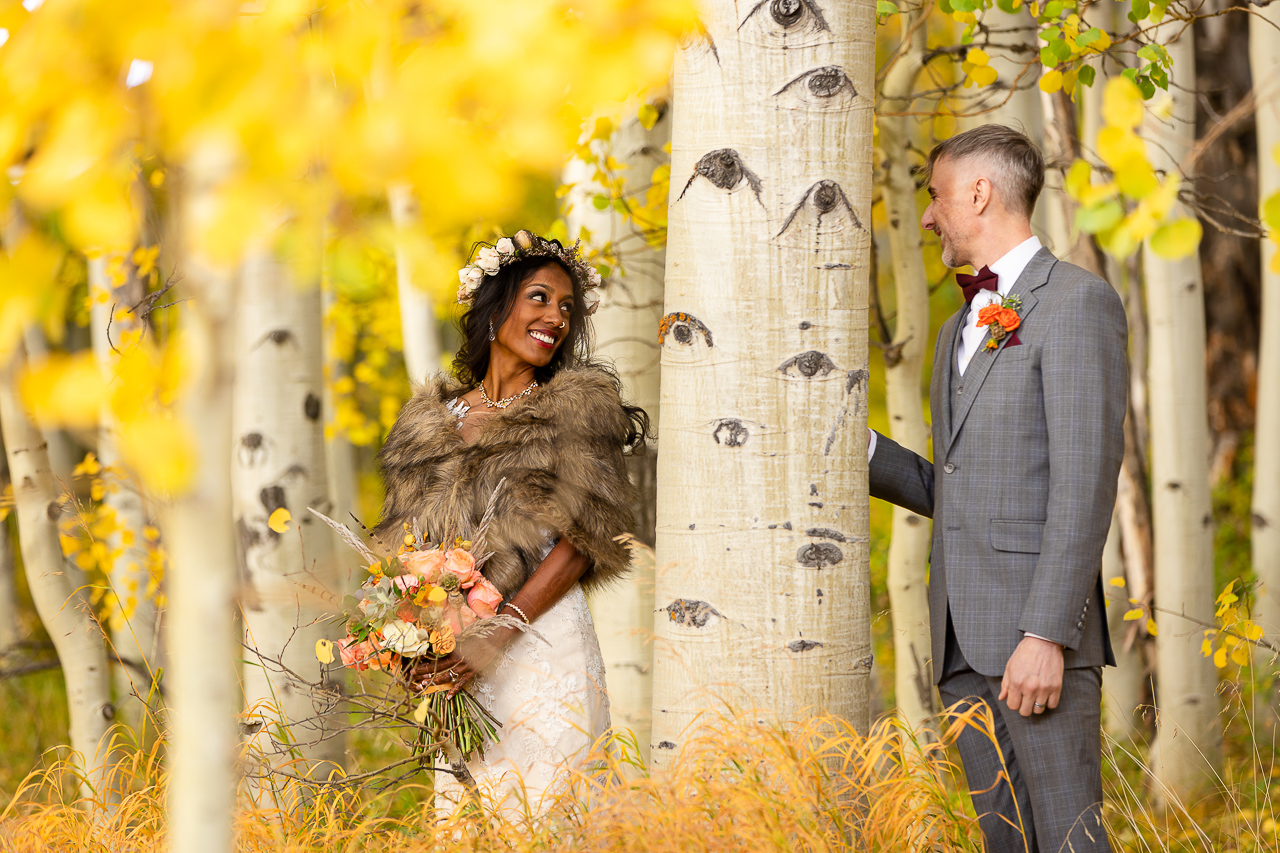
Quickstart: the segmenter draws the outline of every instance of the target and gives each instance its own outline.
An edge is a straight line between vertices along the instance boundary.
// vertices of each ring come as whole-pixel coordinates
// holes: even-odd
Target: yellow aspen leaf
[[[268,520],[268,527],[276,533],[283,533],[287,531],[288,527],[288,522],[292,519],[291,514],[285,507],[280,507],[273,511]]]
[[[143,529],[144,538],[151,542],[157,542],[160,537],[160,533],[159,529],[152,525],[145,525]]]
[[[89,428],[97,425],[101,410],[107,399],[107,389],[100,370],[91,351],[73,356],[55,355],[40,363],[34,365],[21,377],[19,387],[24,400],[42,426],[67,426],[77,428]]]
[[[1098,153],[1103,161],[1114,168],[1118,168],[1126,159],[1132,156],[1145,157],[1145,146],[1141,139],[1130,129],[1117,127],[1105,127],[1097,134],[1097,145]]]
[[[1197,220],[1189,218],[1180,218],[1159,227],[1151,237],[1151,249],[1158,255],[1167,259],[1179,259],[1191,255],[1198,247],[1202,234],[1202,227]]]
[[[88,452],[82,461],[73,468],[73,477],[90,476],[95,476],[103,469],[93,452]]]
[[[1140,608],[1134,608],[1129,610],[1124,614],[1123,619],[1125,621],[1134,621],[1142,618],[1144,611]]]
[[[1215,666],[1218,668],[1224,668],[1227,660],[1227,650],[1223,647],[1219,647],[1215,653],[1213,658]]]
[[[980,48],[972,48],[966,53],[965,60],[975,66],[985,66],[989,64],[990,59],[988,54]]]
[[[1201,652],[1204,657],[1208,657],[1213,654],[1213,645],[1210,639],[1203,639],[1201,647]]]
[[[1264,634],[1263,628],[1255,623],[1249,621],[1242,626],[1243,634],[1251,641],[1256,642],[1262,638]]]
[[[1068,170],[1065,180],[1065,188],[1071,198],[1079,200],[1085,191],[1091,186],[1092,168],[1088,162],[1083,160],[1076,160]]]
[[[1159,187],[1159,182],[1144,153],[1135,152],[1127,155],[1114,165],[1116,182],[1117,186],[1124,195],[1132,199],[1140,199],[1144,198]]]
[[[1132,129],[1142,122],[1144,104],[1142,94],[1137,85],[1124,76],[1116,76],[1109,80],[1104,90],[1102,113],[1106,124],[1115,128]]]
[[[993,68],[984,65],[982,66],[975,66],[969,73],[969,78],[973,80],[975,84],[981,87],[990,85],[996,81],[998,77],[998,72]]]
[[[329,639],[318,639],[315,645],[315,653],[319,662],[323,664],[329,664],[334,663],[333,644]]]
[[[1125,580],[1120,577],[1117,577],[1110,579],[1109,584],[1114,587],[1121,588],[1125,587]]]
[[[1246,666],[1249,662],[1249,647],[1245,645],[1241,644],[1232,651],[1230,656],[1232,661],[1241,667]]]
[[[184,424],[158,417],[151,417],[120,424],[121,449],[127,462],[147,487],[159,491],[180,492],[190,485],[194,477],[197,448],[189,430]]]
[[[1280,191],[1268,197],[1261,206],[1261,217],[1264,223],[1272,233],[1280,232]]]
[[[1146,626],[1148,633],[1152,636],[1158,636],[1158,628],[1154,619],[1148,618],[1147,621]]]
[[[1044,92],[1052,94],[1060,90],[1063,85],[1063,75],[1061,71],[1055,68],[1044,73],[1039,80],[1039,88]]]

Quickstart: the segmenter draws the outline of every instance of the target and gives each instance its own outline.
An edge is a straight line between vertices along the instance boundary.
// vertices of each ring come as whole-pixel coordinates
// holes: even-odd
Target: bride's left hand
[[[460,645],[452,652],[438,659],[420,659],[415,662],[408,676],[410,683],[418,689],[424,689],[433,685],[452,684],[449,694],[450,698],[461,690],[468,682],[490,665],[510,639],[515,629],[508,629],[494,634],[482,640],[475,639]]]

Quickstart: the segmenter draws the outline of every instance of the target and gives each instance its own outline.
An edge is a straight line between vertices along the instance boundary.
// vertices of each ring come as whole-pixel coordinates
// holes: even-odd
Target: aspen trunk
[[[1216,693],[1217,675],[1213,662],[1201,654],[1202,626],[1174,614],[1181,613],[1212,625],[1214,610],[1212,522],[1208,479],[1209,443],[1206,403],[1204,292],[1198,253],[1177,261],[1161,259],[1147,245],[1143,250],[1150,332],[1150,386],[1152,478],[1157,605],[1173,613],[1160,613],[1157,647],[1157,741],[1151,758],[1159,797],[1170,795],[1186,803],[1208,784],[1221,756],[1221,734]],[[1170,92],[1174,100],[1171,119],[1163,123],[1148,119],[1149,155],[1156,168],[1173,172],[1194,143],[1195,70],[1191,27],[1167,45],[1172,61]]]
[[[161,665],[159,658],[159,617],[154,598],[147,594],[149,576],[145,550],[138,545],[142,541],[143,529],[148,520],[140,492],[134,483],[122,483],[121,487],[104,495],[103,504],[114,510],[120,528],[107,542],[108,548],[120,551],[107,573],[125,622],[111,629],[111,642],[116,656],[123,662],[112,669],[116,703],[120,720],[136,732],[141,732],[146,712],[145,701],[151,691],[151,682]],[[133,274],[122,284],[113,287],[106,274],[107,257],[99,256],[88,261],[89,286],[107,291],[111,297],[105,302],[94,301],[91,313],[91,332],[93,351],[106,382],[114,375],[113,342],[138,329],[140,322],[124,309],[139,302],[144,292],[141,284]],[[109,407],[104,407],[100,415],[96,456],[103,467],[121,465],[117,445],[118,426]],[[135,544],[125,547],[122,540],[123,531],[131,531]]]
[[[885,353],[886,395],[891,437],[898,443],[926,457],[929,453],[929,433],[924,417],[921,386],[924,357],[930,337],[928,277],[924,264],[915,179],[908,156],[912,141],[907,118],[892,112],[908,110],[925,49],[926,26],[915,15],[903,17],[902,26],[912,43],[886,76],[882,87],[883,107],[879,120],[880,148],[884,153],[882,187],[889,237],[896,301],[896,324],[892,343]],[[888,557],[888,585],[893,623],[895,696],[899,714],[915,730],[922,726],[938,711],[934,699],[926,571],[931,539],[930,521],[895,505]]]
[[[334,294],[327,275],[322,275],[322,341],[324,363],[322,405],[325,421],[324,429],[326,462],[329,487],[329,498],[334,518],[350,525],[352,516],[357,510],[357,456],[355,447],[344,434],[338,432],[336,422],[332,421],[336,408],[332,387],[334,382],[349,372],[349,366],[341,359],[336,351],[331,315],[334,302]],[[342,572],[340,582],[344,590],[352,591],[355,583],[351,572]]]
[[[320,697],[313,697],[306,685],[279,671],[276,661],[311,684],[325,680],[314,646],[326,633],[318,598],[301,585],[324,589],[333,587],[334,544],[328,529],[307,512],[308,506],[330,514],[322,415],[321,289],[295,283],[290,269],[268,250],[250,252],[242,268],[235,334],[237,377],[233,399],[233,510],[245,580],[241,603],[249,654],[242,681],[252,723],[265,722],[254,739],[255,752],[272,766],[290,762],[289,771],[326,778],[342,756],[344,744]],[[293,517],[283,534],[267,526],[272,513],[283,508]]]
[[[598,212],[589,199],[603,190],[592,182],[584,162],[572,161],[566,170],[566,182],[575,185],[568,219],[570,235],[585,225],[598,245],[607,241],[620,259],[623,275],[615,270],[602,287],[602,302],[594,319],[596,354],[612,362],[623,380],[625,397],[648,412],[655,434],[659,427],[659,350],[656,342],[663,306],[664,248],[652,248],[635,222],[627,222],[612,208]],[[629,579],[592,593],[589,600],[604,656],[614,726],[626,726],[634,732],[642,761],[649,762],[653,703],[654,560],[652,550],[637,550]],[[611,155],[625,168],[623,192],[626,199],[644,195],[655,167],[670,161],[665,149],[671,138],[670,106],[666,100],[658,101],[659,120],[647,131],[635,116],[635,104],[627,108],[630,114],[608,142]],[[634,508],[637,538],[652,548],[655,533],[657,442],[653,442],[628,460],[638,500]]]
[[[1129,609],[1124,602],[1125,594],[1111,585],[1112,580],[1126,581],[1126,568],[1121,546],[1122,530],[1118,512],[1114,512],[1102,557],[1102,575],[1105,593],[1118,599],[1107,602],[1106,615],[1118,666],[1103,668],[1103,685],[1104,727],[1109,736],[1121,741],[1136,741],[1141,733],[1135,714],[1136,708],[1145,701],[1146,679],[1139,648],[1127,639],[1132,624],[1123,620],[1124,613]]]
[[[1103,278],[1106,274],[1101,253],[1090,235],[1073,227],[1077,205],[1065,192],[1065,172],[1082,153],[1079,138],[1075,104],[1065,90],[1054,93],[1041,93],[1042,105],[1046,117],[1043,150],[1047,165],[1045,185],[1040,204],[1048,213],[1051,248],[1058,257],[1083,268]]]
[[[1280,442],[1275,438],[1280,435],[1280,273],[1275,272],[1276,243],[1272,240],[1262,240],[1262,316],[1258,368],[1254,479],[1251,540],[1253,568],[1259,583],[1254,619],[1273,640],[1280,632]],[[1280,7],[1273,5],[1257,9],[1250,21],[1250,58],[1255,90],[1259,99],[1256,120],[1259,197],[1263,202],[1280,191],[1280,169],[1273,153],[1280,142],[1280,90],[1276,89],[1280,73],[1280,44],[1275,28],[1280,22]]]
[[[727,706],[784,722],[827,711],[867,726],[870,663],[866,438],[871,170],[874,8],[868,1],[837,4],[775,3],[747,7],[720,0],[703,4],[705,32],[680,50],[677,59],[662,367],[663,448],[659,464],[653,762],[668,765],[698,713]]]
[[[110,700],[110,679],[105,642],[86,595],[83,574],[62,556],[57,521],[64,508],[51,470],[44,438],[17,395],[17,378],[26,365],[26,346],[19,342],[0,384],[0,423],[13,488],[19,535],[28,585],[37,612],[55,646],[65,679],[69,709],[71,747],[76,752],[75,762],[84,774],[80,789],[87,801],[100,805],[112,803],[114,796],[107,785],[111,768],[111,756],[107,736],[116,712]]]
[[[216,189],[231,169],[230,157],[220,146],[206,142],[193,155],[179,192],[185,203],[181,212],[184,304],[182,345],[189,373],[176,407],[182,423],[190,431],[197,454],[192,484],[163,508],[161,521],[170,557],[166,638],[171,667],[168,678],[170,718],[169,849],[186,853],[228,853],[232,848],[232,817],[238,778],[235,766],[238,744],[236,721],[241,706],[237,667],[240,627],[237,618],[237,562],[231,506],[231,400],[234,369],[232,311],[235,304],[234,271],[206,263],[191,246],[195,232],[211,214]]]
[[[6,656],[22,638],[22,617],[17,595],[15,549],[19,546],[11,531],[11,523],[7,516],[0,520],[0,664],[4,661]],[[0,491],[10,485],[7,459],[4,453],[0,451]]]
[[[387,190],[391,215],[397,233],[395,247],[398,293],[401,318],[403,353],[409,378],[412,384],[420,384],[441,370],[441,349],[438,326],[430,296],[415,279],[414,258],[407,244],[408,232],[420,226],[420,210],[410,188],[403,185],[396,185]]]

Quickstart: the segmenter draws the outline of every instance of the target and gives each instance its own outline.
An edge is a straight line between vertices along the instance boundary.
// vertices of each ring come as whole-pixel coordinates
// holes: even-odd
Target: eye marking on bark
[[[717,423],[712,435],[716,443],[731,448],[736,448],[744,446],[750,437],[750,432],[739,419],[721,419]]]
[[[703,601],[687,599],[676,599],[663,609],[667,612],[670,620],[679,624],[700,628],[705,627],[712,616],[724,618],[715,608],[708,603]]]
[[[855,667],[870,669],[872,668],[874,661],[874,655],[870,655],[859,660],[855,663]]]
[[[784,37],[788,35],[803,34],[810,35],[822,32],[829,32],[830,28],[818,5],[812,0],[761,0],[748,13],[738,28],[740,32],[753,17],[767,6],[768,15],[776,25],[783,28],[782,32],[772,31],[771,35]]]
[[[278,346],[282,345],[294,338],[293,334],[287,329],[275,329],[266,333],[253,347],[255,350],[264,343],[268,341]]]
[[[285,491],[283,487],[276,485],[264,487],[259,494],[259,498],[267,513],[269,514],[280,508],[286,508]]]
[[[811,328],[812,324],[808,321],[802,321],[799,325],[799,329],[803,331],[803,330],[807,330]]]
[[[701,176],[720,189],[732,192],[745,183],[750,187],[758,203],[764,206],[761,197],[762,181],[754,172],[749,169],[736,150],[726,148],[711,151],[701,157],[695,166],[694,170],[677,200],[679,202],[697,177]]]
[[[815,227],[823,225],[823,216],[831,216],[837,219],[835,230],[843,230],[846,225],[860,231],[865,230],[843,190],[837,182],[825,179],[815,183],[808,188],[802,198],[792,209],[775,238],[780,237],[790,228],[793,222],[801,212],[811,209],[816,213]]]
[[[802,566],[819,569],[839,563],[843,558],[843,552],[835,545],[825,542],[819,543],[810,543],[803,546],[797,552],[796,560]]]
[[[794,78],[774,93],[774,97],[783,96],[786,92],[796,96],[804,103],[823,109],[847,109],[858,96],[856,89],[845,71],[839,66],[832,65],[814,68]]]
[[[681,312],[674,312],[663,317],[660,321],[658,339],[659,345],[664,345],[668,335],[674,338],[676,343],[687,346],[692,346],[695,340],[694,333],[701,334],[708,348],[714,346],[712,334],[705,324],[692,315]]]
[[[689,52],[700,43],[707,48],[715,60],[717,65],[720,65],[720,60],[716,46],[709,32],[701,25],[684,36],[679,41],[679,46]]]
[[[816,376],[825,376],[837,367],[825,353],[814,350],[791,357],[776,369],[788,378],[812,378]],[[788,372],[794,369],[798,375],[793,376]]]
[[[261,464],[266,461],[268,454],[267,439],[259,432],[250,432],[241,436],[237,455],[242,466],[251,467]]]
[[[792,641],[786,645],[787,649],[793,652],[799,653],[808,651],[815,648],[819,648],[823,647],[823,643],[804,639],[798,639]]]
[[[812,537],[830,539],[839,542],[846,542],[846,537],[838,531],[827,528],[812,528],[805,531],[806,535]],[[822,595],[821,590],[818,595]]]
[[[866,369],[855,369],[848,371],[846,378],[846,384],[845,388],[846,394],[851,393],[856,385],[864,391],[869,374]]]
[[[321,412],[321,400],[313,394],[309,392],[306,397],[304,403],[304,413],[308,420],[316,421],[319,417]]]
[[[672,742],[668,741],[660,741],[656,746],[656,748],[661,749],[676,749],[676,744]]]

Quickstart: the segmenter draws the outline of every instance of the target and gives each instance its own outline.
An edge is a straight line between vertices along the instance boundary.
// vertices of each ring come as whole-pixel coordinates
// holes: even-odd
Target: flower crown
[[[557,241],[543,239],[526,230],[520,230],[512,238],[502,237],[492,246],[481,246],[474,262],[458,270],[460,284],[457,294],[457,303],[469,306],[474,302],[475,294],[486,278],[497,274],[502,267],[517,261],[538,257],[553,257],[560,261],[582,285],[584,308],[586,315],[592,315],[598,306],[600,297],[593,290],[601,284],[602,279],[598,271],[581,257],[579,240],[569,247],[564,247]]]

